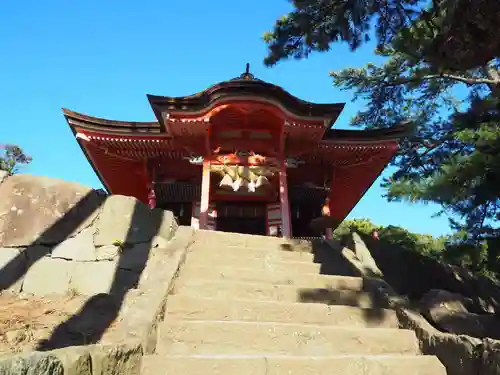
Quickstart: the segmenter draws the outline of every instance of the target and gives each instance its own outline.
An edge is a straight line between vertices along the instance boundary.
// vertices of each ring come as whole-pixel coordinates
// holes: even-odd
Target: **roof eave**
[[[72,126],[70,124],[70,128],[74,136],[74,137],[83,153],[88,162],[101,183],[104,188],[109,195],[111,193],[110,189],[98,168],[96,168],[95,164],[90,156],[88,151],[86,147],[85,147],[83,143],[85,141],[77,138],[76,135],[77,134],[76,129]],[[63,109],[63,113],[67,119],[67,112],[71,112],[71,111]]]
[[[78,128],[91,131],[116,134],[130,135],[130,133],[157,134],[161,132],[160,124],[156,122],[141,122],[123,121],[111,120],[98,117],[94,117],[79,113],[63,108],[62,110],[67,122],[71,129],[75,129]]]
[[[414,130],[411,124],[403,124],[388,128],[361,130],[328,129],[323,136],[322,142],[329,143],[343,141],[350,141],[375,142],[379,141],[382,142],[399,141],[404,138],[412,136],[414,134]]]

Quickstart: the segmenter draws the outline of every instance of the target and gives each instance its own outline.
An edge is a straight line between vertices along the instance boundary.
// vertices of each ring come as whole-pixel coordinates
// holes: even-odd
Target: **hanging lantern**
[[[228,190],[233,189],[233,180],[229,174],[225,174],[221,181],[220,181],[219,186],[220,188]]]
[[[261,176],[258,177],[256,182],[255,187],[257,189],[265,188],[270,186],[270,183],[267,177],[261,175]]]

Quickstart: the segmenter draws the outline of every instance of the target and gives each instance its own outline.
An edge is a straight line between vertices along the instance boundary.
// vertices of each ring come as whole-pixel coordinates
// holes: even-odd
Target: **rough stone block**
[[[165,249],[156,249],[158,255],[148,261],[146,268],[141,274],[138,292],[133,299],[133,304],[124,304],[122,320],[116,330],[111,330],[105,333],[102,339],[102,343],[124,343],[129,342],[131,338],[138,338],[142,344],[145,353],[152,353],[156,350],[157,336],[157,327],[164,315],[164,307],[175,278],[181,265],[185,261],[186,250],[192,242],[194,232],[192,228],[181,226]]]
[[[174,235],[178,227],[178,224],[173,213],[171,211],[156,209],[153,212],[153,217],[155,221],[160,223],[159,227],[156,234],[165,238],[165,239],[170,240]]]
[[[22,284],[26,270],[26,255],[22,253],[22,249],[12,248],[0,248],[0,290],[9,290],[16,293],[21,291]]]
[[[92,366],[91,356],[88,348],[84,347],[78,347],[67,347],[62,349],[58,349],[51,352],[54,355],[60,360],[63,366],[64,370],[64,375],[93,375]]]
[[[1,357],[0,360],[0,374],[5,375],[17,375],[21,374],[32,375],[65,375],[63,364],[56,356],[48,352],[43,353],[41,352],[30,352],[17,355]]]
[[[113,375],[117,374],[132,375],[140,375],[142,362],[143,353],[141,343],[135,340],[130,343],[121,345],[113,345],[105,346],[97,345],[92,348],[91,352],[92,362],[92,375]]]
[[[32,265],[26,274],[22,288],[23,292],[30,293],[37,295],[64,294],[70,289],[70,282],[74,267],[74,263],[66,260],[44,257]]]
[[[473,306],[473,301],[461,295],[442,290],[431,290],[423,296],[420,302],[420,308],[425,317],[436,327],[442,331],[462,335],[466,335],[479,338],[488,338],[500,339],[500,329],[499,325],[500,321],[496,315],[492,314],[477,314],[469,312],[466,308]]]
[[[397,309],[398,320],[402,328],[414,330],[418,339],[422,353],[428,355],[436,355],[446,368],[448,374],[459,375],[481,374],[490,375],[490,373],[480,371],[481,363],[478,357],[478,353],[481,347],[481,340],[470,337],[440,332],[428,323],[423,316],[407,309]],[[491,375],[495,374],[494,371]]]
[[[150,241],[157,232],[160,225],[159,220],[161,216],[157,215],[158,220],[153,220],[153,216],[151,210],[141,202],[134,198],[117,195],[114,195],[107,198],[104,204],[102,211],[96,224],[97,230],[93,243],[97,246],[111,245],[117,241],[127,244],[133,244]]]
[[[75,237],[67,239],[52,249],[52,258],[59,258],[78,261],[94,261],[97,259],[96,250],[94,246],[93,239],[95,229],[91,227],[83,230]]]
[[[376,262],[373,258],[368,248],[362,239],[359,234],[354,232],[352,235],[352,240],[354,245],[354,249],[356,256],[361,262],[366,274],[372,277],[383,277],[383,273],[379,268]]]
[[[493,375],[500,374],[500,341],[496,340],[488,339],[484,339],[483,344],[484,352],[482,356],[482,365],[479,373],[483,375]]]
[[[117,263],[114,261],[101,261],[97,262],[79,262],[74,264],[73,272],[71,280],[70,287],[78,293],[84,295],[91,295],[101,293],[108,293],[115,277]]]
[[[18,175],[7,178],[0,186],[0,246],[13,247],[29,246],[35,244],[57,244],[78,233],[83,229],[89,226],[98,214],[100,206],[105,198],[90,188],[82,185],[44,177],[38,177],[27,175]]]

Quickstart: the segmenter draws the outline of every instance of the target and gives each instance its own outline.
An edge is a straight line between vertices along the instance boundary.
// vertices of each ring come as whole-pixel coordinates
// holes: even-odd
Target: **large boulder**
[[[489,375],[495,375],[498,373],[492,372],[481,372],[482,366],[480,355],[482,347],[482,343],[480,339],[441,332],[430,325],[428,321],[421,315],[411,310],[402,308],[396,310],[400,327],[406,329],[410,329],[416,332],[422,354],[429,355],[436,355],[447,369],[447,374],[454,375],[470,375],[474,374]]]
[[[376,261],[373,258],[368,248],[363,240],[358,233],[352,232],[352,239],[353,249],[357,258],[358,258],[362,265],[364,272],[367,276],[383,278],[383,274],[377,265]]]
[[[500,374],[500,341],[489,339],[484,339],[483,342],[483,350],[481,361],[482,359],[482,368],[480,373],[481,375],[496,374]]]
[[[500,321],[494,314],[478,314],[469,312],[467,306],[473,306],[473,301],[460,295],[446,291],[440,290],[431,290],[422,299],[420,303],[422,311],[428,320],[436,327],[442,331],[462,335],[466,335],[479,338],[484,338],[488,337],[498,339],[500,338]]]
[[[85,228],[90,226],[98,214],[98,210],[105,198],[101,194],[87,186],[55,179],[25,175],[17,175],[7,178],[0,186],[0,246],[7,247],[21,247],[36,244],[55,245],[75,235]]]

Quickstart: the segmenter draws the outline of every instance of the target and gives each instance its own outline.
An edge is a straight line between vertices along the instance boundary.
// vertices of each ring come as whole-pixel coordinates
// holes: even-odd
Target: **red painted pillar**
[[[208,229],[208,212],[209,206],[210,184],[210,161],[204,159],[202,170],[202,176],[201,197],[200,208],[199,225],[199,229]]]
[[[282,221],[282,234],[284,238],[290,238],[292,234],[291,228],[290,211],[289,199],[288,195],[287,176],[286,162],[282,159],[280,163],[279,178],[279,186],[281,211]]]

